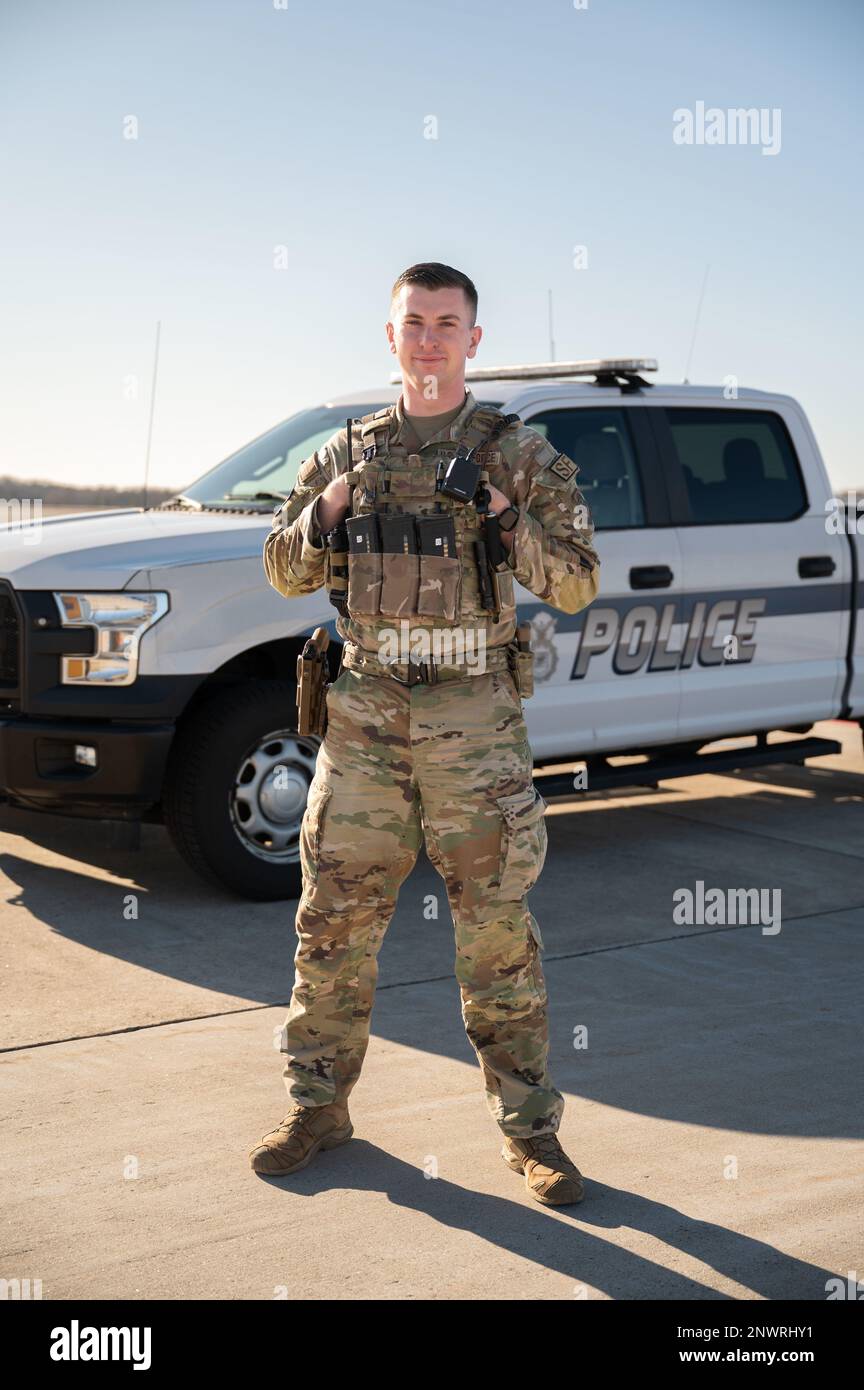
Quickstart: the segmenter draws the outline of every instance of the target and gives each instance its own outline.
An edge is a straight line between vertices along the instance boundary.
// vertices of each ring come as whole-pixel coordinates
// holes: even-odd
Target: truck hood
[[[0,576],[21,589],[122,590],[140,570],[262,557],[263,542],[272,525],[272,512],[252,514],[141,509],[137,508],[50,517],[29,525],[14,525],[0,531]]]

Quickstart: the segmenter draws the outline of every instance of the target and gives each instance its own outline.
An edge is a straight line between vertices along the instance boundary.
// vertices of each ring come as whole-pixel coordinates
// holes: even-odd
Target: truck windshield
[[[356,418],[383,409],[388,402],[375,404],[324,406],[301,411],[231,455],[185,489],[181,495],[184,499],[207,506],[236,503],[241,500],[260,503],[262,511],[272,510],[272,501],[287,496],[296,481],[300,464],[344,425],[349,416]]]

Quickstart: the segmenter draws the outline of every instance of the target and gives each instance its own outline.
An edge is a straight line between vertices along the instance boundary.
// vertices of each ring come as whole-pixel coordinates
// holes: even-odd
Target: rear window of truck
[[[781,521],[795,518],[806,509],[806,497],[797,457],[783,420],[773,412],[741,409],[679,408],[666,408],[671,434],[686,483],[692,523],[722,524],[727,523]]]

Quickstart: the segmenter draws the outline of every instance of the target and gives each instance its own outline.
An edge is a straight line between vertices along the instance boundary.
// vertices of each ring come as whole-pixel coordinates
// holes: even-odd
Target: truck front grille
[[[13,597],[11,587],[7,581],[0,581],[0,691],[5,693],[18,690],[20,674],[20,626],[17,606]]]

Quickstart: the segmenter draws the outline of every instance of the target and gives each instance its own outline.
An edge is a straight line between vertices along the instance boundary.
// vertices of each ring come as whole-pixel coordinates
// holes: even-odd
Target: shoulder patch
[[[556,474],[565,481],[570,479],[577,471],[576,465],[564,454],[560,454],[553,463],[549,465],[550,471]]]
[[[530,474],[537,484],[557,490],[571,490],[576,486],[575,479],[579,471],[578,465],[567,455],[555,447],[551,441],[541,436],[535,431],[531,431],[534,437],[523,456],[530,461]]]

